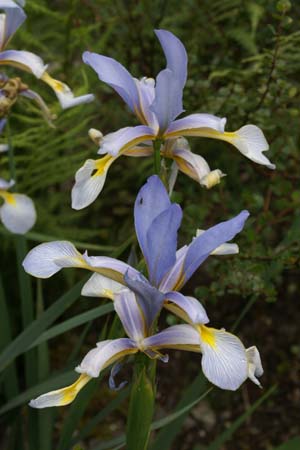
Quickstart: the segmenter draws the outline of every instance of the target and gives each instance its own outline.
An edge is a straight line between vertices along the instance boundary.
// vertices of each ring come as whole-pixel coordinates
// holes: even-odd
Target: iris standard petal
[[[0,50],[2,50],[7,44],[9,40],[16,31],[22,24],[26,20],[26,15],[22,8],[15,2],[11,0],[2,0],[0,4],[0,10],[4,10],[4,14],[0,14]]]
[[[182,218],[182,211],[179,205],[173,204],[158,215],[152,222],[148,230],[146,238],[147,253],[144,255],[147,263],[150,283],[155,286],[158,287],[163,277],[175,263],[176,259],[177,239],[177,232],[180,226]],[[158,197],[156,201],[160,201]]]
[[[67,109],[78,105],[92,102],[95,98],[93,94],[88,94],[80,96],[75,97],[74,93],[72,91],[69,86],[62,82],[53,78],[46,72],[40,78],[51,87],[54,91],[58,99],[62,109]]]
[[[83,53],[83,61],[94,69],[100,80],[106,83],[114,89],[122,98],[131,110],[132,112],[136,112],[139,106],[139,97],[137,88],[134,79],[127,70],[127,69],[114,59],[87,51]]]
[[[101,371],[107,367],[128,354],[132,354],[138,352],[136,345],[131,339],[125,338],[119,338],[121,339],[109,340],[97,343],[97,347],[88,352],[80,364],[75,370],[79,373],[85,374],[91,377],[98,377]]]
[[[150,108],[155,114],[159,125],[159,137],[165,136],[165,131],[176,117],[183,112],[182,97],[182,89],[180,85],[180,81],[172,71],[168,69],[163,69],[158,75],[156,79],[155,92],[155,99]]]
[[[31,73],[37,77],[37,78],[41,78],[44,72],[46,71],[47,67],[39,56],[27,51],[12,50],[8,50],[0,53],[0,65],[11,65]]]
[[[135,294],[128,289],[124,289],[118,293],[114,297],[114,306],[115,310],[119,317],[125,330],[127,335],[134,341],[138,344],[141,340],[142,341],[146,334],[146,326],[142,311],[138,305],[136,299]]]
[[[158,176],[154,175],[149,177],[145,185],[140,190],[135,201],[134,210],[134,216],[135,228],[140,247],[145,256],[147,252],[147,234],[151,224],[155,218],[170,206],[171,204],[168,194],[162,182]]]
[[[179,282],[180,288],[188,280],[209,255],[212,252],[218,247],[224,243],[234,238],[236,234],[242,230],[245,222],[249,215],[249,211],[243,211],[235,217],[227,221],[218,224],[210,228],[192,241],[188,248],[183,264],[183,279]]]
[[[238,254],[239,252],[239,248],[237,244],[233,243],[224,243],[217,247],[215,250],[211,252],[211,255],[218,255],[216,256],[225,255]],[[197,237],[204,233],[205,231],[206,230],[197,229],[196,236]]]
[[[264,373],[263,369],[259,352],[256,346],[249,347],[251,348],[246,349],[246,354],[248,362],[248,378],[254,383],[260,387],[262,386],[257,378],[257,377],[261,377]]]
[[[72,208],[76,210],[82,209],[88,206],[96,199],[103,189],[109,167],[117,159],[109,155],[107,155],[97,160],[88,159],[80,169],[76,172],[75,179],[75,183],[72,189]]]
[[[233,390],[238,389],[243,382],[247,379],[248,373],[248,364],[246,355],[246,351],[241,341],[234,335],[223,330],[217,330],[203,325],[199,327],[201,344],[202,358],[202,369],[205,376],[214,384],[222,389]]]
[[[150,126],[154,130],[155,134],[158,132],[159,128],[158,122],[156,116],[150,108],[155,98],[155,80],[152,78],[143,77],[143,78],[139,80],[134,78],[138,91],[139,97],[139,117],[142,122]]]
[[[170,292],[165,295],[164,303],[164,307],[171,311],[175,314],[180,317],[184,320],[190,323],[195,324],[205,324],[209,322],[207,314],[204,308],[200,302],[194,297],[186,296],[178,292]]]
[[[164,298],[163,294],[148,282],[148,281],[143,275],[139,273],[135,276],[133,276],[129,273],[126,273],[124,277],[125,282],[128,287],[135,293],[138,304],[142,311],[147,330],[150,330],[155,319],[159,313],[162,307]]]
[[[52,391],[42,395],[30,401],[29,406],[40,409],[42,408],[58,406],[63,406],[71,403],[75,398],[79,392],[92,378],[87,375],[82,373],[78,378],[73,384],[64,388]]]
[[[10,231],[17,234],[24,234],[28,232],[34,225],[36,221],[36,212],[34,204],[32,200],[28,196],[21,194],[14,194],[3,191],[0,191],[0,195],[4,200],[4,204],[0,208],[0,218],[6,228]]]
[[[143,344],[145,348],[158,349],[164,349],[162,348],[171,349],[177,349],[200,352],[200,341],[199,334],[195,328],[190,325],[184,324],[180,325],[176,325],[168,328],[156,334],[151,336],[144,339]]]
[[[119,153],[123,153],[127,150],[141,143],[155,138],[153,131],[149,126],[139,125],[135,127],[126,127],[119,130],[115,132],[105,135],[101,141],[100,147],[98,153],[99,154],[105,154],[107,153],[113,156],[117,156]]]
[[[239,215],[234,218],[210,228],[192,240],[191,244],[183,247],[177,251],[176,260],[175,264],[162,280],[159,287],[160,291],[166,293],[172,290],[179,290],[183,286],[202,263],[210,254],[232,254],[239,250],[236,244],[223,243],[230,239],[231,240],[243,227],[245,221],[250,214],[246,211],[242,211]],[[207,239],[204,237],[207,232]]]
[[[124,285],[121,284],[109,278],[95,272],[85,284],[82,289],[81,293],[83,296],[94,297],[101,297],[108,298],[114,300],[115,295],[124,289]]]
[[[164,52],[167,62],[167,68],[171,70],[176,76],[180,82],[181,88],[183,88],[186,82],[187,76],[187,54],[184,46],[180,40],[172,33],[166,30],[159,29],[161,30],[155,30],[155,33],[159,40]]]
[[[67,241],[55,241],[47,243],[43,243],[35,247],[28,253],[23,262],[24,271],[38,278],[48,278],[59,271],[64,267],[81,267],[86,268],[86,263],[81,254],[77,250],[73,244]]]

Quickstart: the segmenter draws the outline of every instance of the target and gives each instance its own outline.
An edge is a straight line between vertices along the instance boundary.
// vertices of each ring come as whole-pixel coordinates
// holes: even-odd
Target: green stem
[[[155,401],[155,384],[156,362],[155,360],[151,360],[145,355],[141,353],[136,356],[134,371],[133,384],[131,390],[127,424],[126,441],[126,450],[147,450],[150,433]]]
[[[162,140],[160,139],[156,139],[153,144],[154,152],[154,170],[156,174],[160,176],[161,168],[161,159],[160,150],[162,142]]]

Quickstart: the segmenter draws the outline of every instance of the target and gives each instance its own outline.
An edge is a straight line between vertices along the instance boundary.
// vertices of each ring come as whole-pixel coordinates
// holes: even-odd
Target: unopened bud
[[[88,134],[90,138],[96,145],[100,145],[101,141],[102,141],[103,135],[99,130],[92,128],[90,130],[89,128]]]
[[[219,184],[222,177],[226,176],[226,174],[224,174],[218,169],[212,171],[211,172],[202,178],[201,177],[200,183],[201,185],[207,187],[205,188],[209,189],[218,184]]]

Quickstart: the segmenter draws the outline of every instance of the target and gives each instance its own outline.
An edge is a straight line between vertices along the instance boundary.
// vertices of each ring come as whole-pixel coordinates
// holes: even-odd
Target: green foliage
[[[81,54],[86,49],[111,56],[119,60],[136,76],[153,76],[166,64],[152,28],[169,28],[185,43],[189,57],[189,75],[183,103],[187,112],[207,112],[228,118],[227,130],[236,129],[246,123],[255,123],[263,129],[270,144],[269,158],[278,166],[274,173],[249,161],[225,143],[195,138],[190,139],[193,150],[206,158],[212,169],[219,168],[227,175],[217,187],[207,191],[180,173],[173,196],[184,208],[184,220],[180,242],[185,243],[194,235],[197,228],[204,228],[234,215],[242,209],[249,209],[251,216],[244,231],[238,238],[240,253],[237,257],[211,258],[187,287],[210,308],[210,316],[221,323],[219,309],[227,314],[225,327],[237,327],[254,304],[269,309],[269,302],[294,300],[299,291],[300,209],[299,168],[300,33],[298,27],[300,16],[297,2],[260,0],[247,2],[240,0],[185,0],[181,5],[175,0],[110,1],[102,0],[26,0],[28,19],[10,43],[10,47],[37,52],[49,65],[49,73],[71,85],[76,95],[92,92],[97,96],[94,103],[62,111],[49,88],[29,74],[18,73],[29,86],[41,94],[57,117],[52,128],[44,121],[38,108],[27,99],[19,99],[11,114],[10,125],[16,158],[18,189],[34,198],[38,214],[36,228],[24,240],[15,238],[0,227],[1,257],[0,311],[3,324],[0,328],[3,404],[1,411],[6,441],[11,449],[66,449],[78,444],[84,448],[95,438],[98,449],[111,448],[124,442],[122,432],[127,411],[128,390],[112,396],[102,386],[95,406],[89,409],[90,400],[100,385],[92,383],[68,411],[55,416],[28,411],[26,402],[36,395],[74,381],[73,368],[87,338],[94,345],[99,335],[91,321],[96,319],[104,337],[120,334],[117,322],[112,325],[108,316],[112,305],[91,304],[92,300],[79,301],[82,278],[74,271],[67,271],[54,282],[43,282],[43,291],[29,280],[19,267],[26,247],[46,240],[69,239],[96,254],[118,254],[125,259],[134,240],[132,209],[137,190],[153,170],[153,161],[140,158],[120,158],[111,168],[102,194],[93,205],[81,211],[72,211],[70,204],[70,193],[76,171],[87,158],[96,158],[97,147],[87,137],[88,128],[95,127],[106,133],[136,123],[112,89],[99,82],[96,74],[81,62]],[[203,398],[188,389],[174,413],[154,423],[153,429],[167,427],[157,435],[157,443],[166,442],[164,449],[171,448],[190,409]],[[216,443],[230,439],[244,420],[249,418],[245,407],[232,426],[211,439],[211,448],[219,448]],[[55,374],[56,358],[65,358],[66,347],[69,351],[66,372]],[[8,158],[4,153],[1,157],[1,177],[9,177]],[[277,449],[289,450],[300,445],[296,438]],[[109,428],[105,422],[109,413],[117,422],[115,429]],[[284,440],[275,435],[271,443],[275,446]],[[252,338],[252,322],[244,333]],[[289,353],[282,364],[291,367]],[[259,344],[264,345],[270,337],[265,335]],[[255,393],[256,405],[264,398]],[[11,68],[6,72],[15,76],[17,71]],[[4,132],[0,142],[6,142],[8,136]],[[90,414],[90,418],[82,419],[84,413]],[[190,392],[197,397],[193,402]],[[231,448],[240,448],[235,442]]]

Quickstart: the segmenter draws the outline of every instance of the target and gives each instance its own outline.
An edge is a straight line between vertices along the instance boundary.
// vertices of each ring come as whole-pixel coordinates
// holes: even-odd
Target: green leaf
[[[270,396],[275,394],[278,385],[274,385],[268,389],[262,396],[241,415],[232,423],[232,425],[221,434],[208,446],[207,450],[217,450],[221,449],[223,445],[226,441],[230,439],[235,432],[253,413],[259,406],[267,400]]]
[[[71,445],[72,445],[81,440],[89,435],[92,431],[99,423],[101,421],[112,412],[119,407],[122,402],[129,396],[130,386],[125,387],[127,388],[122,389],[114,399],[110,402],[90,420],[87,423],[80,431],[78,435],[71,441]]]
[[[110,303],[94,308],[86,312],[77,315],[51,328],[46,331],[35,341],[31,344],[30,349],[61,334],[83,324],[92,320],[100,317],[109,313],[115,310],[111,301]]]
[[[33,322],[21,333],[12,341],[0,355],[0,372],[6,367],[18,356],[26,351],[30,346],[48,326],[52,323],[69,307],[79,298],[82,287],[87,279],[86,277],[84,280],[79,282],[71,289],[40,315],[40,317]]]
[[[189,411],[184,412],[179,418],[163,428],[158,434],[154,442],[151,447],[151,450],[155,450],[166,449],[171,448],[171,446],[178,433],[179,433],[184,422],[189,412]],[[207,382],[203,374],[201,372],[195,379],[188,387],[183,394],[181,399],[178,404],[175,411],[178,411],[189,404],[196,397],[203,393]]]
[[[11,329],[9,313],[7,306],[6,298],[2,282],[2,278],[0,275],[0,315],[1,319],[0,334],[0,351],[11,341]],[[18,394],[18,383],[15,364],[14,364],[6,370],[4,374],[4,389],[6,400]]]
[[[213,387],[211,387],[207,390],[200,396],[195,400],[191,402],[180,410],[152,423],[151,427],[151,431],[161,428],[169,424],[180,417],[181,415],[186,413],[198,403],[202,400],[212,391]],[[125,434],[117,437],[111,440],[104,442],[97,446],[93,447],[93,450],[107,450],[113,448],[117,445],[117,448],[121,448],[125,443]]]
[[[50,408],[44,411],[37,411],[38,417],[38,428],[39,450],[51,450],[53,419],[54,413],[53,409]],[[38,363],[38,377],[39,383],[47,379],[49,372],[49,355],[47,342],[43,342],[37,347]],[[43,313],[44,309],[44,303],[42,287],[42,280],[38,279],[37,282],[37,318]]]
[[[77,397],[68,410],[67,415],[60,433],[60,438],[57,450],[68,450],[70,447],[70,441],[78,423],[82,416],[96,390],[98,387],[100,379],[102,379],[102,375],[100,378],[91,380],[85,388],[85,389],[80,392]]]
[[[60,388],[65,385],[71,384],[74,380],[75,376],[74,370],[70,370],[72,371],[65,372],[49,379],[30,388],[23,392],[19,395],[11,400],[0,408],[0,414],[3,414],[9,411],[18,406],[22,405],[32,399],[46,392],[56,389]]]
[[[299,437],[295,437],[275,448],[272,450],[299,450],[300,446],[300,437],[298,436]]]
[[[139,360],[145,359],[144,355],[138,355],[136,363],[136,373],[134,377],[131,393],[128,414],[128,418],[126,436],[126,445],[128,449],[135,450],[146,450],[150,434],[151,421],[153,416],[154,408],[155,394],[153,384],[146,371],[146,364],[140,364]]]

